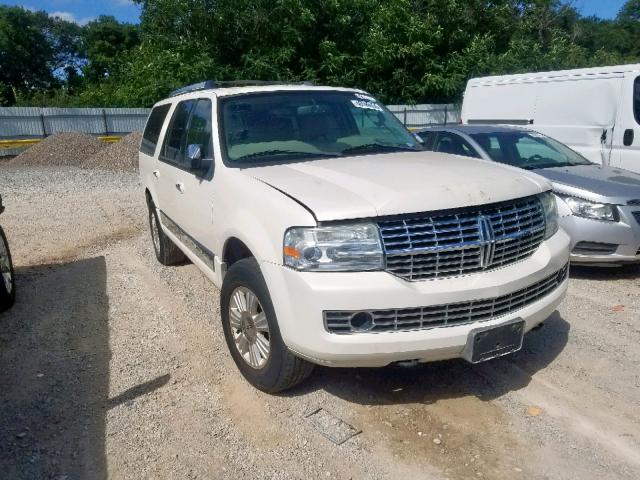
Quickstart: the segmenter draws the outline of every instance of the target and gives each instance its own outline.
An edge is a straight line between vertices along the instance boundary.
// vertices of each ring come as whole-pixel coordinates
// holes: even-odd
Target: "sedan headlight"
[[[307,227],[294,227],[287,230],[284,237],[283,255],[285,265],[298,270],[309,271],[362,271],[381,270],[383,266],[383,255],[381,242],[377,226],[371,223],[356,223],[337,226]]]
[[[618,221],[618,215],[617,208],[613,205],[593,202],[580,198],[568,196],[561,196],[574,215],[581,217],[598,220],[615,222]]]
[[[547,239],[554,235],[558,230],[559,226],[557,205],[555,195],[550,192],[545,192],[539,196],[544,212],[546,229],[545,230],[545,239]]]

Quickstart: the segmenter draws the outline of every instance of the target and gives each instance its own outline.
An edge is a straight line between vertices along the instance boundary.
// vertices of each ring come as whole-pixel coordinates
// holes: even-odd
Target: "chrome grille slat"
[[[386,257],[386,271],[410,281],[427,280],[467,274],[508,265],[520,261],[533,254],[544,238],[545,222],[541,204],[536,197],[528,197],[506,203],[465,209],[455,213],[436,213],[378,222]],[[486,218],[493,236],[488,241],[480,230],[479,221],[481,217]],[[487,255],[487,242],[491,242],[491,255]]]
[[[465,324],[491,320],[517,311],[529,305],[554,291],[568,277],[568,263],[559,271],[536,283],[509,294],[493,298],[450,304],[432,306],[368,311],[373,316],[373,328],[367,332],[388,332],[427,329]],[[332,311],[325,311],[324,315],[326,328],[329,332],[354,334],[363,332],[352,329],[349,322],[352,315],[358,312]]]

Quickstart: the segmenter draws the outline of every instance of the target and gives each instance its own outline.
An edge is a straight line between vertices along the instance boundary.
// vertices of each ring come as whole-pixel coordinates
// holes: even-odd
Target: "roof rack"
[[[221,88],[227,88],[249,86],[287,85],[295,85],[314,86],[314,83],[309,81],[296,82],[278,81],[243,80],[231,81],[218,81],[208,80],[180,88],[170,93],[169,97],[173,97],[178,95],[203,90]]]

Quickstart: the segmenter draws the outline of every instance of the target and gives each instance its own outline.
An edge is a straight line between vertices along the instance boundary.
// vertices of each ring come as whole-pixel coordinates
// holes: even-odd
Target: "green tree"
[[[50,87],[54,81],[53,70],[54,64],[53,60],[54,54],[53,48],[46,35],[45,28],[49,20],[47,15],[41,12],[33,13],[19,7],[0,6],[0,89],[1,87],[0,100],[5,104],[13,104],[18,94],[27,92],[31,90]]]
[[[86,59],[86,65],[83,70],[85,76],[88,81],[97,82],[104,78],[111,76],[121,64],[123,56],[140,44],[139,28],[135,25],[118,22],[113,16],[101,16],[96,20],[88,23],[84,28],[84,40]]]

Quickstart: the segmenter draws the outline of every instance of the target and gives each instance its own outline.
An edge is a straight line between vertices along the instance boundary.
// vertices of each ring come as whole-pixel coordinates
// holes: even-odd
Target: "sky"
[[[594,15],[602,18],[611,19],[615,17],[626,0],[574,0],[573,5],[585,16],[590,16]]]
[[[32,0],[10,1],[0,0],[0,4],[22,6],[31,10],[43,10],[47,12],[52,16],[56,16],[66,20],[73,21],[82,25],[96,18],[100,15],[111,15],[122,21],[133,23],[137,23],[139,19],[140,8],[130,0]]]
[[[100,15],[112,15],[121,21],[136,23],[139,18],[140,8],[130,0],[28,0],[14,1],[0,0],[0,4],[9,5],[20,5],[33,10],[46,10],[50,15],[83,24],[96,18]],[[603,18],[614,18],[626,0],[572,0],[573,4],[583,15],[588,16],[594,15]]]

